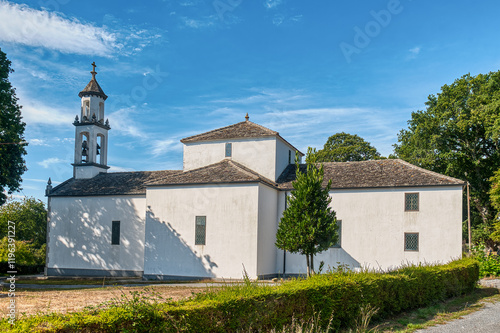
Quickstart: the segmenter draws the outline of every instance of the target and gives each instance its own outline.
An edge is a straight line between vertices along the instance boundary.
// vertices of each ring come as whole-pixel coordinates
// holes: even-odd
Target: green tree
[[[480,74],[476,76],[466,75],[458,79],[452,85],[444,85],[438,95],[430,95],[426,103],[426,109],[413,112],[411,118],[408,122],[408,129],[401,130],[398,136],[398,143],[394,145],[396,156],[418,166],[450,176],[466,180],[470,183],[473,214],[471,221],[474,227],[474,238],[478,241],[484,241],[492,245],[490,235],[492,222],[496,214],[491,204],[489,193],[493,173],[500,168],[500,153],[498,147],[498,142],[500,123],[500,72],[492,72],[484,75]]]
[[[322,149],[315,153],[318,162],[337,162],[360,161],[376,159],[380,158],[380,153],[372,146],[362,138],[357,135],[353,135],[342,132],[330,136]]]
[[[10,194],[20,189],[21,181],[21,175],[27,170],[23,157],[26,153],[24,146],[24,136],[25,124],[22,120],[21,113],[21,108],[17,103],[18,100],[15,94],[15,90],[11,85],[8,79],[9,75],[14,71],[10,68],[11,63],[7,58],[6,54],[0,50],[0,205],[5,203],[7,197],[4,193],[4,189]]]
[[[324,176],[323,165],[317,166],[314,156],[314,152],[310,147],[308,153],[309,156],[305,173],[300,171],[300,165],[296,158],[296,179],[292,184],[294,189],[287,198],[287,206],[280,221],[276,237],[276,246],[281,249],[294,253],[299,253],[306,256],[308,277],[314,272],[314,255],[326,250],[335,244],[338,240],[337,224],[335,212],[329,207],[331,200],[329,193],[331,186],[331,179],[323,189],[323,180]]]
[[[15,228],[15,239],[18,241],[26,241],[33,245],[37,249],[42,247],[46,242],[46,235],[47,213],[43,202],[32,198],[25,198],[21,201],[10,201],[0,207],[0,239],[4,237],[8,236],[8,221],[14,222]]]
[[[500,212],[500,197],[500,170],[497,170],[494,175],[490,180],[492,184],[489,194],[493,208],[497,211],[496,221],[493,226],[493,231],[490,236],[493,241],[500,242]]]

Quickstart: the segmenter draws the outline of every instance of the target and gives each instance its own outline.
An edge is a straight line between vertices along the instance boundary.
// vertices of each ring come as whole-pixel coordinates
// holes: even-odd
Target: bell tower
[[[103,91],[96,80],[95,62],[92,63],[93,69],[91,73],[92,78],[85,88],[78,95],[81,99],[81,109],[80,118],[77,114],[73,123],[75,127],[75,159],[73,164],[74,170],[73,175],[74,179],[91,178],[100,173],[107,172],[107,154],[109,123],[107,119],[104,122],[104,106],[107,96]]]

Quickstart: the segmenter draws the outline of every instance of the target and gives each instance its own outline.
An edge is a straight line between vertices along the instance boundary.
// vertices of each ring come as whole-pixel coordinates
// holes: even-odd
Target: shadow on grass
[[[491,301],[496,302],[500,301],[500,293],[499,289],[493,288],[476,288],[472,293],[453,298],[424,308],[420,308],[412,311],[402,313],[394,317],[373,323],[370,327],[374,332],[413,332],[418,329],[421,329],[439,324],[442,324],[454,319],[457,319],[463,316],[476,311],[483,307],[483,302]]]

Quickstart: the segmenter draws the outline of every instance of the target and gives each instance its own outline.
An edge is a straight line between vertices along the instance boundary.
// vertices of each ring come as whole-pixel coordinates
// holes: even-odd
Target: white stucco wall
[[[277,249],[275,245],[276,237],[278,209],[278,191],[263,184],[259,184],[259,205],[258,240],[257,252],[258,262],[257,272],[259,276],[276,274]]]
[[[184,144],[184,171],[198,168],[215,163],[219,162],[225,158],[225,143],[232,143],[232,154],[231,159],[274,181],[278,175],[276,169],[276,143],[277,139],[274,137],[267,137],[265,138],[237,139],[221,141],[201,142],[190,143]]]
[[[289,164],[289,152],[291,152],[290,161],[291,165],[295,163],[295,156],[296,150],[294,149],[288,144],[281,139],[279,137],[276,141],[276,167],[275,165],[276,173],[276,178],[279,177],[284,170]]]
[[[243,264],[250,277],[255,278],[257,274],[257,253],[259,184],[249,184],[151,187],[147,189],[147,204],[145,260],[144,275],[151,277],[183,277],[242,278]],[[195,245],[195,216],[206,216],[206,245]]]
[[[449,187],[409,188],[367,190],[336,190],[331,192],[333,209],[336,211],[338,219],[342,220],[342,247],[328,250],[315,257],[315,269],[319,267],[320,260],[325,262],[325,268],[337,266],[338,262],[346,264],[351,268],[366,267],[373,269],[390,269],[408,262],[446,262],[461,257],[462,242],[461,238],[462,228],[462,187]],[[301,255],[286,253],[286,273],[306,273],[305,257]],[[404,232],[419,232],[419,252],[404,251]],[[404,207],[405,193],[419,193],[419,212],[405,212]],[[278,251],[278,269],[282,269],[282,251]],[[285,200],[280,197],[280,203]]]
[[[145,196],[103,196],[99,197],[50,197],[50,215],[48,245],[48,268],[91,270],[115,270],[142,271],[144,263],[145,206],[146,202]],[[120,221],[120,245],[111,245],[111,233],[112,221]]]

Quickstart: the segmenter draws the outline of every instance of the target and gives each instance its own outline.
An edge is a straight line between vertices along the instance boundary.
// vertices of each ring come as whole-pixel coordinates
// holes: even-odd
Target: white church
[[[136,276],[151,279],[163,279],[242,278],[243,266],[251,278],[266,278],[307,273],[305,256],[285,252],[275,247],[275,236],[296,172],[294,162],[295,154],[304,155],[277,132],[250,121],[248,115],[241,122],[183,139],[183,170],[169,170],[108,173],[107,154],[109,123],[105,118],[105,102],[107,97],[97,82],[94,63],[92,78],[80,94],[82,111],[75,119],[75,152],[73,177],[54,187],[47,185],[48,207],[47,275],[88,276]],[[462,199],[463,181],[426,170],[396,159],[324,164],[325,182],[332,179],[332,207],[336,212],[341,234],[337,245],[314,257],[317,266],[323,260],[325,268],[346,265],[351,268],[389,269],[408,263],[444,263],[460,257],[462,248]]]

